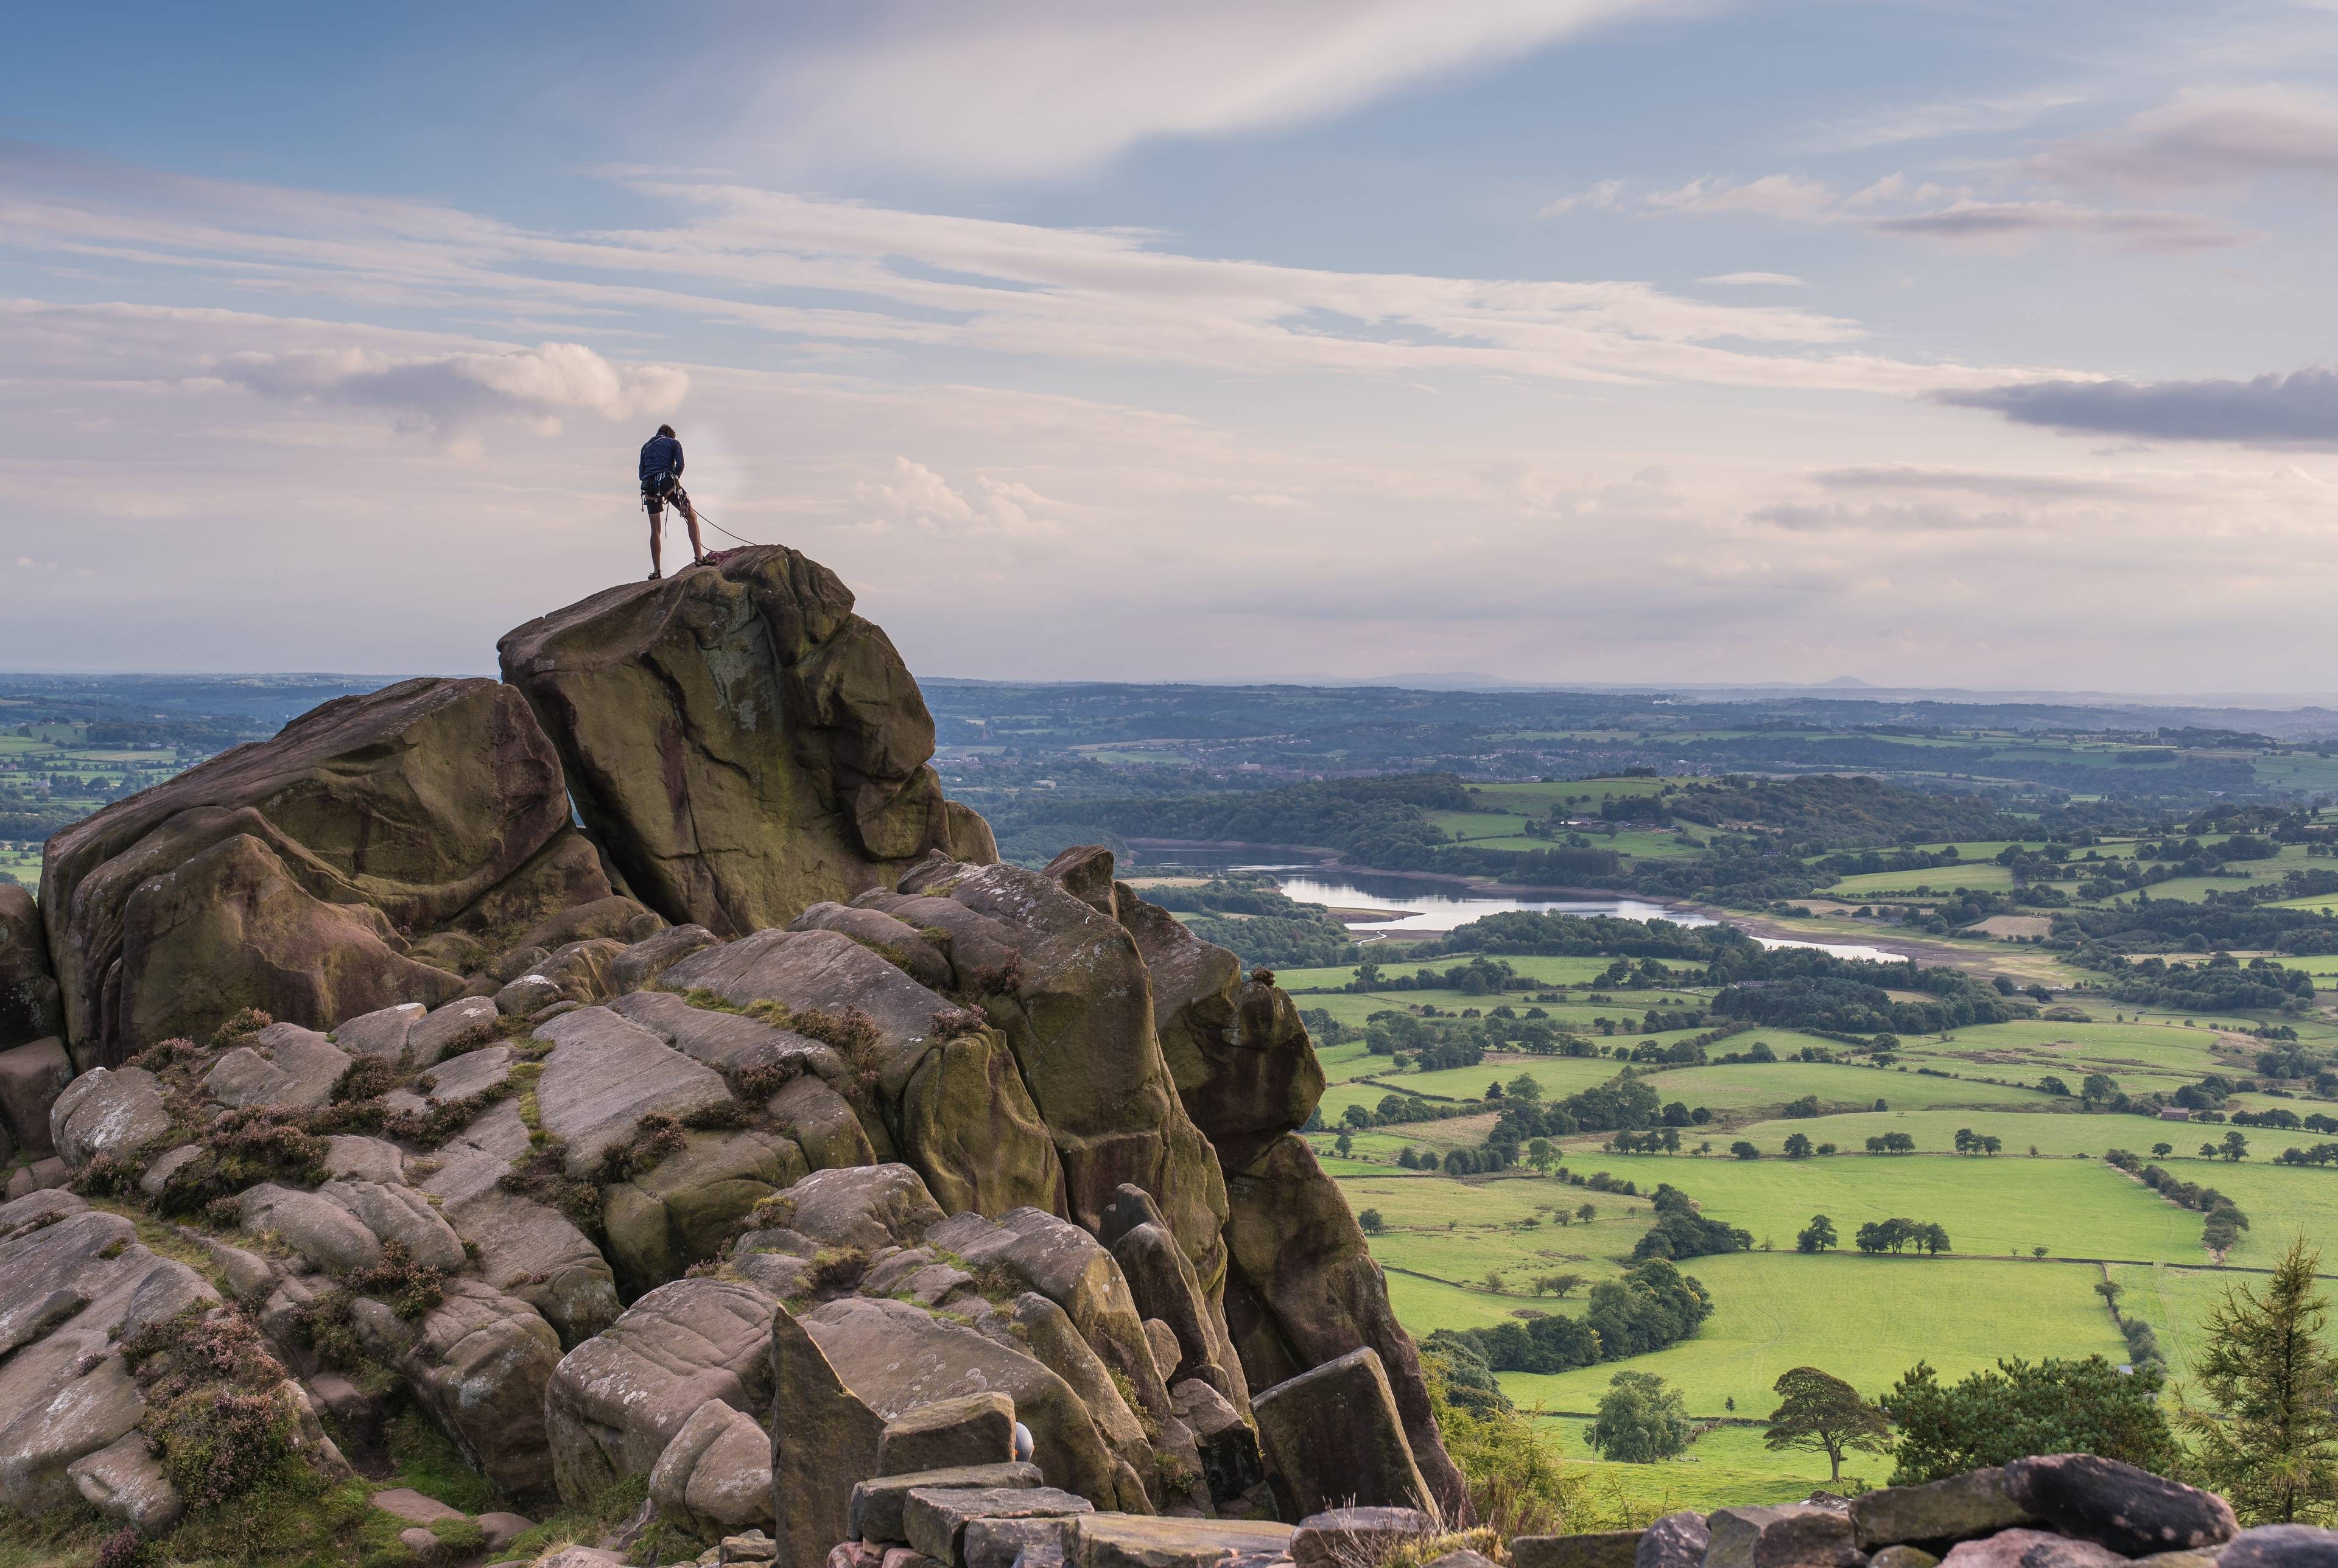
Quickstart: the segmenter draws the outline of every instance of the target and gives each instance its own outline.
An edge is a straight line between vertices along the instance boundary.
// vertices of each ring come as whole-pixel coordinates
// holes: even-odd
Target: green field
[[[2102,1354],[2123,1359],[2124,1347],[2093,1289],[2100,1270],[2074,1264],[1754,1253],[1694,1259],[1684,1268],[1712,1289],[1716,1309],[1695,1338],[1627,1363],[1632,1369],[1655,1372],[1683,1390],[1693,1415],[1718,1416],[1733,1398],[1739,1413],[1765,1414],[1774,1401],[1771,1387],[1779,1374],[1796,1366],[1818,1364],[1873,1396],[1881,1394],[1919,1358],[1954,1377],[2012,1356]],[[1554,1409],[1590,1411],[1620,1364],[1610,1364],[1555,1375],[1504,1374],[1502,1384],[1514,1400]]]
[[[1960,888],[2001,890],[2014,887],[2013,873],[2007,867],[1985,862],[1921,869],[1870,873],[1843,877],[1822,890],[1824,897],[1853,901],[1876,895],[1910,893],[1921,887],[1939,894]]]

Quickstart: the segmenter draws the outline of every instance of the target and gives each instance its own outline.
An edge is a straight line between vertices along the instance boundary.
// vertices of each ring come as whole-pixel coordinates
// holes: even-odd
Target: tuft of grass
[[[506,1557],[530,1563],[574,1544],[592,1544],[626,1523],[647,1499],[648,1479],[645,1475],[626,1478],[578,1505],[563,1507],[505,1548]]]

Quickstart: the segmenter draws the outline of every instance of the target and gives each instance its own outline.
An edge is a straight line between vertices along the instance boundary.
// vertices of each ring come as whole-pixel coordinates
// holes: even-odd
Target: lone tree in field
[[[1666,1387],[1662,1377],[1652,1373],[1617,1372],[1598,1405],[1595,1422],[1585,1430],[1588,1445],[1607,1460],[1632,1463],[1653,1463],[1675,1456],[1686,1448],[1693,1429],[1681,1392]]]
[[[2338,1514],[2338,1363],[2322,1339],[2328,1303],[2314,1287],[2319,1257],[2300,1236],[2278,1263],[2262,1298],[2245,1286],[2231,1287],[2208,1320],[2210,1343],[2196,1371],[2208,1406],[2180,1402],[2176,1425],[2195,1441],[2195,1457],[2204,1483],[2225,1494],[2245,1524],[2326,1523]]]
[[[1838,1245],[1838,1236],[1831,1218],[1823,1213],[1813,1216],[1810,1225],[1798,1233],[1796,1242],[1798,1250],[1807,1253],[1815,1253]]]
[[[1812,1367],[1801,1367],[1783,1373],[1773,1386],[1782,1401],[1770,1416],[1763,1443],[1772,1450],[1793,1449],[1825,1453],[1831,1463],[1831,1482],[1840,1483],[1842,1459],[1852,1449],[1883,1454],[1891,1447],[1887,1416],[1844,1381]]]

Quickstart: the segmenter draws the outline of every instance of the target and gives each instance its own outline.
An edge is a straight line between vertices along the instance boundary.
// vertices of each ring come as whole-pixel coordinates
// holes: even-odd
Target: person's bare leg
[[[686,500],[678,504],[686,523],[694,564],[702,560],[706,553],[702,542],[699,523],[694,509]]]
[[[653,574],[662,576],[662,532],[663,515],[662,511],[651,511],[649,514],[650,545]]]

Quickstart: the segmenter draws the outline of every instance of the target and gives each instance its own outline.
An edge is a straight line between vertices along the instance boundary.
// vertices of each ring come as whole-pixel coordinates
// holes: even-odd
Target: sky
[[[787,543],[838,570],[921,675],[1054,680],[1261,680],[1453,671],[1579,682],[1819,681],[2170,691],[2338,690],[2338,1],[1999,5],[1945,0],[1234,0],[701,5],[130,5],[93,3],[15,15],[0,168],[0,669],[492,672],[496,638],[531,616],[647,571],[634,454],[662,420],[677,426],[712,544]]]

